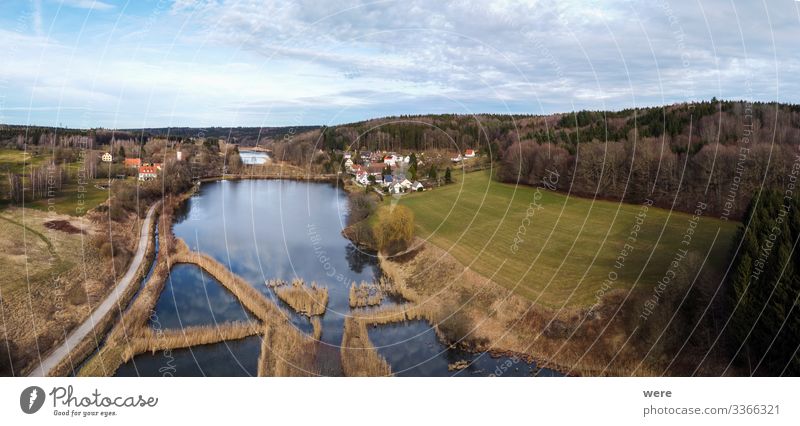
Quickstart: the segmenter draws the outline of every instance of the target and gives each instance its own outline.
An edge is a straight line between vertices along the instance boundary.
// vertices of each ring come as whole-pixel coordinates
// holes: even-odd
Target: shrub
[[[406,249],[413,239],[414,233],[414,216],[412,211],[406,207],[401,205],[397,205],[391,207],[385,206],[380,208],[377,213],[377,219],[373,226],[373,234],[378,250],[388,254],[396,254]]]

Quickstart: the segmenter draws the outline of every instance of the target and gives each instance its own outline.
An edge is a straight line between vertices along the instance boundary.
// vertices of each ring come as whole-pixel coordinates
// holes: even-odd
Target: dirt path
[[[65,358],[77,344],[93,331],[95,325],[112,309],[117,306],[120,300],[125,293],[125,289],[132,283],[141,264],[144,259],[150,237],[150,226],[157,204],[149,209],[140,231],[140,237],[135,255],[127,271],[110,293],[82,324],[70,333],[62,344],[56,348],[44,359],[40,363],[28,376],[37,377],[45,376]]]

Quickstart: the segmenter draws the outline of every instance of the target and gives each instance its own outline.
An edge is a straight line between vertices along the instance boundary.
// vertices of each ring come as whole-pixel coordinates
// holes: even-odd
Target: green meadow
[[[499,284],[531,300],[550,307],[577,307],[592,305],[605,280],[612,276],[608,289],[629,289],[634,286],[652,287],[672,269],[685,269],[688,265],[699,265],[707,258],[704,267],[719,271],[727,264],[729,251],[738,223],[703,217],[694,221],[692,215],[650,207],[644,213],[641,205],[586,199],[527,186],[504,184],[491,179],[489,173],[483,171],[465,174],[454,174],[454,183],[434,190],[405,195],[398,202],[414,210],[417,236],[446,250],[462,263]],[[676,268],[670,263],[686,248],[689,252]],[[640,229],[634,237],[631,233],[643,214]],[[688,245],[683,242],[691,231],[691,240]],[[614,266],[620,257],[624,261],[622,266]]]

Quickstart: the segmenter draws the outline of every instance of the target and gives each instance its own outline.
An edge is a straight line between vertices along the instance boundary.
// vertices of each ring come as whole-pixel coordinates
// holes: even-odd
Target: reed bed
[[[304,334],[289,326],[265,326],[264,331],[258,369],[259,376],[282,377],[295,377],[316,376],[320,375],[316,362],[317,344],[311,340]]]
[[[343,371],[346,376],[360,376],[364,377],[387,376],[391,375],[391,369],[386,359],[379,355],[374,346],[369,339],[367,330],[366,323],[354,317],[349,317],[345,319],[343,339],[341,350],[341,362]]]
[[[322,333],[322,324],[319,316],[314,316],[310,318],[310,319],[313,329],[313,331],[312,336],[315,341],[319,341],[321,339]]]
[[[155,352],[161,350],[185,348],[193,346],[217,343],[229,340],[236,340],[262,333],[263,327],[255,322],[232,322],[223,324],[189,327],[181,329],[157,331],[148,329],[133,338],[125,353],[126,361],[136,354],[146,352]]]
[[[362,281],[358,286],[354,281],[351,285],[349,292],[349,306],[352,308],[359,308],[380,305],[385,297],[384,292],[380,290],[378,286],[372,283]]]
[[[324,314],[326,310],[329,295],[327,287],[320,287],[313,281],[310,287],[305,286],[302,280],[296,280],[290,285],[281,285],[273,288],[279,299],[288,305],[298,313],[309,317]]]

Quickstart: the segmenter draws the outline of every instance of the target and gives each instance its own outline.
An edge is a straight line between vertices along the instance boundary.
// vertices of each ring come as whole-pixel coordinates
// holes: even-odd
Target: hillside
[[[701,216],[693,225],[691,215],[656,208],[571,197],[542,189],[515,186],[496,182],[485,171],[454,175],[454,184],[430,191],[406,195],[398,202],[414,211],[418,236],[446,250],[464,265],[530,300],[555,309],[565,307],[587,307],[597,302],[597,296],[613,273],[615,278],[603,292],[639,288],[650,289],[666,273],[679,250],[688,249],[679,271],[686,279],[675,285],[686,286],[704,259],[709,258],[703,269],[713,276],[719,276],[728,261],[730,245],[736,230],[736,223]],[[682,244],[690,226],[693,234],[688,245]],[[635,225],[641,227],[634,239],[628,239]],[[615,264],[624,252],[623,268]],[[430,259],[432,266],[437,259]]]
[[[774,103],[754,103],[712,100],[707,102],[615,111],[583,111],[542,116],[522,115],[436,115],[391,117],[325,128],[299,135],[290,143],[277,142],[272,145],[277,157],[300,164],[316,163],[315,149],[362,151],[431,152],[444,159],[470,148],[498,163],[498,180],[535,186],[552,171],[560,175],[556,190],[583,196],[638,203],[651,198],[658,206],[690,212],[697,201],[708,202],[708,213],[724,219],[739,219],[752,196],[763,187],[784,187],[800,144],[800,106]]]

